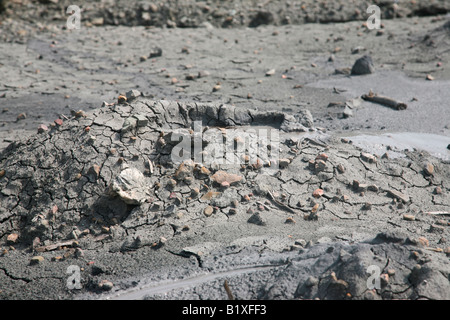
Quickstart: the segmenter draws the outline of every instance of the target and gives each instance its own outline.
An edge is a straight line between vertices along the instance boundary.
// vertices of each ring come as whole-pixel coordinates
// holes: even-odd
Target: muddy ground
[[[177,7],[129,4],[126,11],[119,5],[107,12],[96,1],[86,10],[80,30],[65,29],[64,1],[46,5],[31,2],[20,20],[16,16],[21,4],[10,3],[1,26],[0,59],[0,188],[0,298],[5,299],[227,299],[225,279],[236,299],[449,299],[449,250],[450,168],[449,65],[450,31],[445,0],[426,6],[408,3],[382,5],[382,29],[370,31],[364,24],[366,2],[356,1],[360,14],[356,16],[353,3],[333,10],[305,1],[306,7],[287,10],[287,3],[235,4],[231,9],[208,2],[209,9],[187,10],[191,3]],[[172,134],[195,138],[194,120],[202,123],[203,152],[214,154],[220,145],[206,140],[207,132],[219,132],[235,143],[253,129],[272,130],[280,136],[277,158],[244,159],[236,154],[236,163],[225,165],[197,161],[180,166],[172,160]],[[360,98],[371,91],[406,104],[406,110],[397,110]],[[365,54],[372,57],[374,72],[357,76],[350,74],[354,62]],[[70,289],[68,267],[80,270],[80,289]],[[368,283],[370,266],[378,266],[374,290]],[[133,193],[120,192],[120,181],[131,181]],[[255,140],[242,140],[245,151],[252,155]],[[256,141],[267,147],[256,130]],[[134,178],[120,179],[132,170]],[[228,18],[231,10],[241,18]]]

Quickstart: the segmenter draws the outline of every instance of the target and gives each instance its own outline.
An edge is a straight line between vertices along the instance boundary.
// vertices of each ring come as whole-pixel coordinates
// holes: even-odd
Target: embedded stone
[[[242,176],[235,174],[230,174],[224,171],[220,170],[215,173],[215,174],[211,176],[211,180],[212,180],[217,183],[217,184],[222,185],[223,182],[227,182],[231,185],[232,185],[241,181],[242,180]]]
[[[128,204],[139,205],[146,201],[148,197],[148,187],[144,176],[138,169],[134,168],[127,168],[120,173],[113,181],[110,187],[109,191],[110,195],[114,196],[118,196],[121,200]]]

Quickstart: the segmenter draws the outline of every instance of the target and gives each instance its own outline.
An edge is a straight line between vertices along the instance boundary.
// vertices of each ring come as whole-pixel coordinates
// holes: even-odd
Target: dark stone
[[[154,47],[150,53],[149,56],[149,58],[153,58],[162,56],[162,49],[158,47]]]
[[[373,62],[371,57],[367,55],[366,55],[362,57],[358,59],[357,59],[352,68],[351,73],[353,75],[359,75],[370,74],[374,72],[374,67]]]
[[[270,24],[274,21],[274,17],[272,13],[268,11],[259,11],[254,18],[250,21],[249,26],[250,27],[257,27],[260,25],[265,25]]]

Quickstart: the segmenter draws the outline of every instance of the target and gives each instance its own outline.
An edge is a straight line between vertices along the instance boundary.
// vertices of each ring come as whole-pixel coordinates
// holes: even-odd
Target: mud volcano
[[[5,283],[20,279],[29,287],[35,296],[45,295],[45,284],[31,275],[29,270],[43,265],[53,270],[60,270],[69,265],[86,264],[83,289],[74,293],[65,287],[66,275],[52,276],[50,296],[88,294],[112,288],[99,281],[107,277],[118,283],[113,290],[119,295],[132,285],[125,277],[171,269],[154,263],[168,254],[181,261],[194,256],[198,268],[213,273],[262,263],[275,266],[271,271],[254,269],[255,281],[242,281],[235,293],[242,298],[320,298],[324,299],[381,298],[449,298],[448,225],[450,166],[424,153],[412,152],[401,158],[378,157],[354,147],[349,140],[328,137],[313,127],[312,117],[306,112],[290,115],[279,112],[245,110],[227,105],[148,100],[133,90],[114,104],[106,104],[91,113],[75,110],[70,118],[57,120],[49,126],[42,126],[31,139],[12,143],[0,155],[0,240],[3,246],[0,274]],[[138,259],[148,262],[149,269],[135,266],[126,276],[97,266],[122,259]],[[379,265],[382,284],[374,290],[367,287],[369,265]],[[165,297],[180,298],[199,297],[193,288],[169,292]],[[158,298],[159,290],[144,291],[141,296]],[[217,297],[217,290],[204,290],[203,298]],[[14,276],[7,266],[14,263],[21,265]],[[186,153],[181,158],[177,149],[184,140]],[[197,282],[197,289],[208,287],[206,282]],[[232,147],[223,154],[224,140]],[[272,257],[261,255],[263,251],[275,252]],[[233,279],[240,281],[242,274],[235,274]],[[128,262],[119,264],[125,271]],[[272,141],[268,132],[277,135]]]

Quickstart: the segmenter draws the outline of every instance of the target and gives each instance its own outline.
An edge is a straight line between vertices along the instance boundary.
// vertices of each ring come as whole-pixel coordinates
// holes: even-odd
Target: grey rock
[[[162,49],[159,47],[154,47],[151,51],[149,55],[149,58],[154,58],[162,56]]]
[[[127,92],[126,93],[126,97],[128,102],[129,102],[135,99],[140,96],[141,96],[141,92],[137,90],[133,89],[134,90],[131,90]]]
[[[357,59],[352,68],[351,73],[353,75],[362,75],[369,74],[373,73],[375,69],[374,68],[373,62],[371,57],[367,55],[366,55],[362,57],[358,59]]]
[[[266,226],[267,224],[267,219],[263,218],[259,212],[255,212],[247,221],[248,223],[255,224],[261,226]]]
[[[113,196],[117,196],[123,201],[128,204],[138,205],[143,203],[148,197],[148,186],[146,183],[144,175],[136,168],[127,168],[120,173],[113,181],[109,189],[109,194]]]

